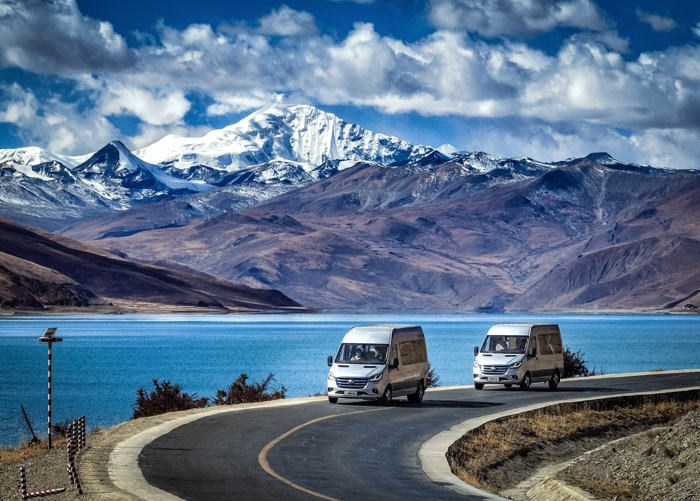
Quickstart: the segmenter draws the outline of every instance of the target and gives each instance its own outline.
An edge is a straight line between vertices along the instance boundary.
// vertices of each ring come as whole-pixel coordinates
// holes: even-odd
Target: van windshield
[[[524,354],[526,351],[528,336],[494,336],[490,335],[486,337],[480,351],[484,353]]]
[[[387,344],[344,344],[341,345],[335,360],[336,363],[359,364],[385,364],[389,347]]]

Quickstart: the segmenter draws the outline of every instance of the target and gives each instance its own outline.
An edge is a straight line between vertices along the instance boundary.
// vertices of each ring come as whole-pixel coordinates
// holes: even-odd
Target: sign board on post
[[[48,449],[51,449],[51,434],[52,430],[51,411],[52,375],[52,344],[55,342],[61,342],[63,338],[54,337],[54,336],[58,328],[47,328],[43,336],[39,338],[39,341],[48,343]]]

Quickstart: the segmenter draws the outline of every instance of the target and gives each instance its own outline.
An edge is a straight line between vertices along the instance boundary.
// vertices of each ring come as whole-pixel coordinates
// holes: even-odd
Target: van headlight
[[[477,361],[476,359],[473,364],[473,367],[480,371],[481,371],[481,366]]]
[[[511,369],[516,369],[521,367],[522,363],[523,362],[515,362],[508,367]]]
[[[378,373],[380,374],[376,374],[370,377],[369,381],[371,382],[375,382],[381,380],[383,376],[383,373]]]
[[[335,379],[333,374],[332,371],[329,371],[327,380],[331,381]]]

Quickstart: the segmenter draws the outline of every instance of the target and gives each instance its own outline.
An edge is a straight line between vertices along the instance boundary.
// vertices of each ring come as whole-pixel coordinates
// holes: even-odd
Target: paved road
[[[612,394],[700,386],[700,372],[563,381],[557,391],[550,391],[545,384],[533,385],[529,392],[498,387],[478,391],[468,388],[428,392],[422,404],[410,404],[402,398],[386,409],[366,402],[341,401],[334,406],[324,401],[291,406],[256,409],[211,416],[180,427],[148,444],[139,455],[139,465],[149,484],[188,500],[272,499],[305,500],[320,498],[295,488],[265,471],[258,460],[261,452],[268,445],[267,460],[271,469],[286,480],[311,491],[335,499],[427,499],[434,500],[471,499],[431,482],[421,469],[418,452],[422,444],[436,434],[468,419],[541,402],[601,396]],[[270,446],[271,442],[300,425],[297,430]]]

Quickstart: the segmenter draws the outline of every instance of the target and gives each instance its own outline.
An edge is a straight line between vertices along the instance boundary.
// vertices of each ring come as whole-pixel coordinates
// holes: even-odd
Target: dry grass
[[[547,445],[613,432],[617,435],[626,436],[625,429],[637,432],[640,428],[674,424],[688,412],[700,408],[700,391],[609,399],[570,404],[561,404],[493,421],[467,433],[449,448],[447,457],[453,472],[463,480],[477,487],[496,491],[503,487],[492,483],[490,473],[514,458],[526,456],[532,451]]]
[[[613,483],[606,482],[599,479],[592,479],[586,480],[577,481],[577,486],[586,492],[595,494],[600,499],[610,499],[618,501],[640,501],[644,498],[637,486],[622,481]]]
[[[13,464],[21,460],[27,459],[39,456],[47,451],[48,441],[49,440],[45,439],[37,443],[26,442],[16,447],[0,448],[0,466],[5,466]],[[65,448],[65,437],[52,437],[52,448]]]

